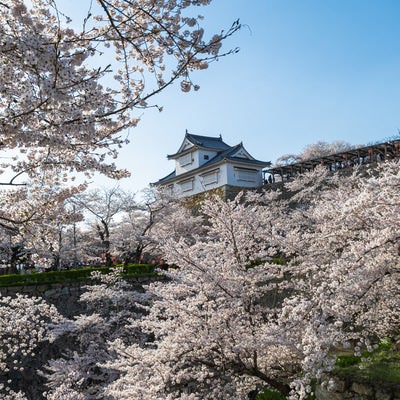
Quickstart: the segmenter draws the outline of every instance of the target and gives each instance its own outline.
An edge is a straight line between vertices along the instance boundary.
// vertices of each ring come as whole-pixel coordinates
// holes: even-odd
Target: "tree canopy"
[[[318,168],[284,184],[293,196],[283,201],[279,192],[249,193],[226,202],[216,196],[206,200],[201,209],[201,216],[190,221],[187,206],[175,206],[167,221],[161,221],[161,229],[153,228],[153,237],[171,268],[164,273],[169,280],[150,284],[142,303],[146,312],[127,321],[127,331],[141,332],[141,339],[133,342],[123,335],[109,343],[110,360],[102,366],[116,372],[116,378],[97,388],[105,396],[115,399],[240,399],[259,385],[276,389],[291,399],[305,399],[313,391],[311,381],[329,383],[328,375],[335,365],[337,354],[348,348],[356,355],[371,351],[384,339],[397,340],[399,329],[399,225],[397,219],[400,168],[397,160],[379,164],[373,168],[355,168],[352,174],[328,174],[326,170]],[[80,367],[80,356],[72,361],[77,371]],[[65,389],[75,389],[77,382],[71,382]],[[86,351],[81,358],[89,357]]]
[[[127,143],[129,129],[136,126],[144,109],[157,106],[156,96],[166,88],[176,82],[184,92],[200,88],[192,80],[192,71],[206,69],[210,63],[237,50],[222,51],[222,42],[241,28],[238,21],[226,29],[216,33],[207,33],[203,27],[202,17],[194,13],[194,9],[211,4],[209,0],[156,1],[152,0],[110,0],[86,1],[78,5],[83,12],[72,19],[65,13],[62,2],[51,0],[2,0],[0,4],[0,181],[5,190],[1,193],[0,227],[23,235],[26,242],[35,236],[48,237],[45,233],[35,233],[35,228],[57,217],[65,199],[85,189],[85,179],[97,172],[116,179],[130,175],[128,171],[118,169],[114,161],[118,155],[118,149]]]

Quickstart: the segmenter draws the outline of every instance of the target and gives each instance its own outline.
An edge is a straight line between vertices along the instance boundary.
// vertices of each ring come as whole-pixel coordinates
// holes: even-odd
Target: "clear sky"
[[[284,154],[301,152],[306,145],[321,141],[343,140],[355,145],[380,141],[398,134],[400,127],[399,99],[400,89],[400,1],[373,0],[214,0],[210,6],[195,10],[206,16],[205,26],[212,32],[229,27],[238,17],[245,27],[225,44],[225,49],[238,46],[240,52],[211,65],[208,70],[195,74],[195,81],[202,87],[198,92],[182,93],[176,85],[157,98],[157,104],[164,107],[164,111],[145,110],[139,126],[130,133],[131,143],[121,151],[117,164],[131,171],[132,177],[119,182],[124,189],[137,192],[174,170],[174,162],[167,160],[166,155],[176,152],[182,142],[186,129],[193,134],[216,136],[221,134],[225,142],[233,146],[242,141],[245,147],[255,158],[265,161],[274,161]],[[112,181],[96,178],[95,185],[112,186]]]

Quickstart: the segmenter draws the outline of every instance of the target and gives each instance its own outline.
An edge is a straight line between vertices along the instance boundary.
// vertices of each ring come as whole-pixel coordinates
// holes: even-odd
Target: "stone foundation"
[[[334,384],[332,390],[328,390],[322,386],[318,385],[315,392],[315,396],[316,400],[400,400],[400,382],[397,384],[375,383],[352,382],[336,377],[333,378]]]

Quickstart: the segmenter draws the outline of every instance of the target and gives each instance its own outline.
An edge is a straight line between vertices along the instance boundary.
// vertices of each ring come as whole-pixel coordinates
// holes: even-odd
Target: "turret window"
[[[179,162],[180,166],[183,166],[188,165],[192,163],[192,157],[191,153],[187,153],[189,154],[184,155],[179,158]]]
[[[193,190],[193,179],[189,179],[181,182],[179,182],[180,187],[182,192],[185,192]]]
[[[257,180],[258,172],[257,170],[241,168],[235,168],[235,170],[238,182],[239,181],[252,182],[256,182]]]
[[[202,175],[202,181],[204,185],[207,185],[215,183],[219,182],[218,181],[218,171],[213,171],[213,172]]]

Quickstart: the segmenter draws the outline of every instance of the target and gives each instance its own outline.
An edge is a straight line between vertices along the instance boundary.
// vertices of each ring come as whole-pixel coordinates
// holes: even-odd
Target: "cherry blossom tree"
[[[139,261],[142,254],[146,250],[156,256],[160,256],[163,252],[159,245],[167,236],[180,237],[185,237],[188,241],[194,234],[200,234],[203,230],[203,217],[194,215],[190,207],[187,207],[184,200],[162,190],[154,190],[150,189],[144,191],[144,195],[142,201],[133,205],[132,211],[128,210],[128,219],[133,227],[140,228],[136,235],[130,236],[136,241],[133,250],[134,260]],[[139,212],[142,218],[138,218],[142,223],[138,225],[138,219],[133,217]],[[135,232],[135,229],[131,229],[131,235]],[[129,214],[133,211],[133,215]]]
[[[91,175],[97,171],[115,179],[129,175],[127,171],[119,170],[112,161],[117,157],[118,149],[126,143],[129,128],[136,126],[143,109],[154,106],[153,97],[175,82],[180,82],[182,90],[199,89],[191,79],[191,71],[206,69],[209,64],[231,51],[221,52],[222,42],[241,27],[237,22],[229,30],[207,37],[199,17],[190,17],[192,6],[210,4],[209,0],[198,1],[100,0],[95,5],[89,1],[81,22],[71,20],[62,9],[63,5],[52,0],[5,0],[0,2],[0,73],[1,77],[0,94],[1,170],[2,180],[1,185],[18,189],[12,196],[5,195],[3,199],[31,197],[45,186],[61,188],[61,197],[64,192],[60,185],[71,182],[80,174]],[[32,218],[42,208],[49,210],[49,203],[37,202],[34,212],[27,214],[26,209],[13,211],[12,202],[1,208],[0,223],[17,231],[21,225],[34,222]]]
[[[338,140],[330,143],[321,141],[308,145],[303,149],[301,153],[297,154],[287,154],[280,157],[275,161],[275,165],[288,165],[299,162],[331,155],[336,153],[345,152],[360,146],[362,145],[355,146],[348,143],[344,141]]]
[[[35,255],[42,255],[41,259],[47,259],[46,265],[37,265],[39,271],[49,270],[47,269],[58,270],[67,269],[78,266],[80,262],[83,258],[80,251],[81,246],[77,244],[77,230],[74,223],[78,222],[75,218],[80,217],[70,210],[70,214],[64,217],[61,221],[56,221],[52,231],[54,236],[54,241],[53,239],[46,251],[35,249]]]
[[[16,399],[26,399],[25,395],[29,388],[24,387],[24,373],[29,373],[30,364],[34,358],[36,350],[41,342],[52,341],[55,337],[51,334],[50,323],[54,324],[61,321],[62,317],[57,311],[54,306],[49,306],[42,299],[20,295],[12,298],[7,296],[0,297],[0,306],[1,310],[0,321],[0,336],[1,340],[0,353],[0,390],[3,398],[7,400]]]
[[[332,175],[320,168],[304,175],[286,186],[294,195],[288,203],[276,201],[277,193],[252,196],[225,203],[218,199],[205,202],[202,210],[209,224],[206,235],[195,235],[190,239],[170,237],[163,242],[167,261],[179,267],[167,273],[172,282],[165,284],[153,284],[149,289],[156,297],[148,315],[131,325],[154,335],[155,341],[127,346],[117,341],[113,347],[119,354],[119,359],[107,365],[124,373],[107,389],[113,398],[190,399],[239,398],[258,383],[272,387],[293,398],[304,398],[311,392],[310,379],[322,380],[325,372],[332,371],[336,358],[335,354],[346,345],[359,355],[363,349],[370,352],[383,337],[396,338],[399,331],[399,257],[398,190],[400,171],[398,162],[382,163],[374,169],[357,168],[351,175],[340,174]],[[286,256],[287,265],[279,266],[270,258],[278,254]]]
[[[300,155],[292,154],[286,154],[281,156],[275,161],[274,165],[280,166],[284,166],[299,162],[301,161],[301,157]]]
[[[109,189],[95,189],[85,193],[75,196],[72,202],[80,209],[87,214],[89,214],[87,219],[88,225],[92,225],[92,229],[96,232],[93,234],[97,237],[99,245],[94,249],[99,255],[103,254],[107,266],[111,266],[112,232],[112,228],[116,218],[127,210],[131,203],[130,196],[117,186]]]
[[[93,273],[94,284],[86,286],[86,290],[79,300],[86,305],[86,312],[77,316],[72,320],[64,321],[58,325],[54,331],[62,342],[66,344],[62,357],[51,360],[43,368],[43,374],[47,379],[49,389],[46,394],[46,398],[50,400],[81,399],[102,399],[107,398],[104,392],[107,385],[119,377],[119,371],[108,368],[103,364],[116,357],[107,342],[117,340],[128,345],[135,342],[140,343],[145,340],[145,336],[139,329],[131,329],[129,323],[130,319],[138,319],[145,313],[150,297],[149,293],[144,293],[141,287],[135,287],[121,278],[121,268],[116,268],[109,274]]]
[[[85,185],[67,186],[82,174],[89,177],[98,172],[115,179],[129,175],[127,171],[119,170],[113,161],[117,156],[119,148],[127,143],[127,132],[138,123],[139,116],[146,108],[156,106],[155,96],[176,81],[184,92],[199,88],[192,80],[193,70],[205,70],[211,62],[228,53],[221,52],[222,42],[241,28],[238,21],[226,30],[207,38],[200,17],[190,17],[191,6],[210,4],[209,0],[154,1],[150,0],[99,0],[88,13],[82,16],[82,25],[74,23],[62,10],[62,3],[51,0],[0,0],[0,129],[1,185],[7,188],[0,194],[0,226],[21,235],[28,247],[44,250],[54,242],[54,227],[63,223],[61,210],[66,199],[83,190]],[[1,313],[4,323],[0,326],[5,331],[1,364],[7,368],[9,356],[29,355],[38,341],[44,338],[44,320],[53,319],[51,311],[38,300],[2,298]],[[23,397],[17,387],[8,398]],[[7,329],[15,326],[16,330],[10,333]]]
[[[300,293],[313,292],[312,298],[302,295],[294,296],[293,314],[300,315],[312,306],[314,314],[321,316],[320,323],[334,330],[336,343],[351,341],[357,343],[356,349],[362,348],[371,349],[371,344],[386,336],[395,338],[399,331],[399,316],[397,302],[399,298],[398,282],[400,265],[399,250],[400,238],[397,219],[398,209],[400,204],[397,191],[400,175],[399,161],[381,163],[372,168],[358,168],[350,176],[342,175],[334,175],[322,180],[324,172],[318,171],[288,185],[294,190],[300,190],[295,199],[306,206],[296,212],[308,229],[291,231],[292,239],[288,241],[293,245],[293,252],[297,254],[292,263],[300,264],[299,274],[303,275],[298,281]],[[321,352],[331,350],[320,344]]]
[[[146,206],[152,208],[153,216],[153,225],[150,227],[148,236],[153,243],[155,247],[162,251],[163,242],[168,238],[173,238],[177,240],[184,237],[188,242],[194,240],[194,235],[201,235],[205,234],[204,227],[204,216],[200,213],[195,212],[192,206],[184,198],[180,198],[175,195],[165,191],[156,190],[152,195],[151,200],[146,200]]]
[[[142,192],[140,201],[137,201],[134,194],[125,193],[124,202],[124,208],[118,223],[113,229],[114,235],[114,248],[116,252],[121,258],[135,262],[157,260],[162,252],[158,245],[167,236],[184,237],[188,240],[193,233],[199,233],[203,231],[203,217],[194,215],[191,208],[185,205],[185,201],[164,191],[160,190],[147,189]]]
[[[203,229],[187,231],[185,222],[188,208],[174,204],[155,238],[167,261],[175,267],[166,272],[169,281],[150,285],[145,297],[122,290],[117,276],[104,277],[100,288],[93,287],[83,298],[91,304],[89,313],[58,327],[63,333],[72,335],[79,350],[48,365],[49,398],[88,398],[95,396],[117,399],[190,399],[241,398],[258,384],[272,387],[293,398],[304,398],[311,392],[310,379],[320,379],[333,368],[336,352],[347,345],[358,355],[363,349],[372,350],[381,337],[396,337],[399,331],[398,294],[399,264],[398,192],[400,169],[398,162],[387,162],[370,169],[360,167],[349,174],[330,174],[321,168],[303,175],[285,186],[294,193],[289,200],[280,200],[279,192],[242,195],[232,201],[225,202],[218,198],[207,200],[202,207]],[[281,266],[275,258],[284,256],[286,263]],[[142,308],[138,305],[149,302],[151,306]]]
[[[167,261],[180,267],[167,272],[171,283],[153,284],[149,291],[156,296],[148,315],[133,325],[155,335],[155,339],[144,346],[136,344],[125,346],[118,341],[114,345],[121,357],[118,361],[109,365],[124,372],[109,388],[110,395],[118,399],[139,397],[147,399],[177,398],[198,398],[209,399],[237,398],[240,393],[245,394],[259,380],[289,394],[289,387],[282,378],[298,367],[300,358],[294,344],[301,338],[297,328],[283,332],[279,327],[278,312],[286,285],[280,285],[285,269],[272,261],[271,256],[276,254],[279,242],[275,233],[278,207],[272,213],[265,203],[266,199],[250,195],[246,202],[241,196],[234,201],[225,202],[217,197],[206,201],[202,209],[209,224],[204,235],[193,233],[190,240],[184,237],[165,236],[162,243]],[[277,194],[269,194],[267,198],[273,201]],[[276,301],[268,301],[271,295]]]
[[[76,350],[48,364],[49,399],[98,398],[127,399],[239,399],[259,385],[275,388],[292,399],[305,399],[313,389],[310,384],[313,379],[324,381],[334,367],[337,352],[348,346],[357,355],[364,351],[372,351],[382,338],[397,340],[400,326],[399,301],[400,240],[399,207],[400,165],[398,161],[390,161],[333,174],[320,167],[285,184],[292,196],[282,201],[279,191],[241,194],[234,200],[225,202],[216,196],[205,200],[199,217],[190,217],[190,211],[184,203],[172,203],[172,207],[165,207],[154,225],[154,241],[171,267],[164,273],[167,280],[149,285],[145,294],[126,288],[116,273],[102,278],[100,285],[89,289],[82,299],[88,302],[88,312],[68,322],[58,324],[55,331],[72,338]]]
[[[348,143],[344,141],[337,140],[330,143],[322,141],[319,141],[313,144],[311,144],[305,147],[300,155],[302,160],[307,160],[311,159],[325,156],[336,153],[343,152],[347,151],[357,146],[355,146]]]
[[[23,245],[19,239],[15,239],[16,235],[14,231],[8,229],[0,228],[0,258],[1,262],[0,269],[0,274],[10,274],[17,273],[17,265],[19,262],[24,260],[25,256],[24,252]]]
[[[46,263],[55,265],[58,264],[57,259],[63,250],[60,240],[60,232],[67,226],[81,219],[81,215],[68,206],[67,200],[81,190],[81,187],[66,187],[48,186],[44,185],[37,190],[33,191],[26,187],[21,187],[15,190],[5,191],[0,197],[0,214],[2,215],[0,225],[3,229],[9,233],[11,247],[17,246],[34,255],[35,260],[42,264]],[[12,264],[16,263],[19,259],[15,256]]]

